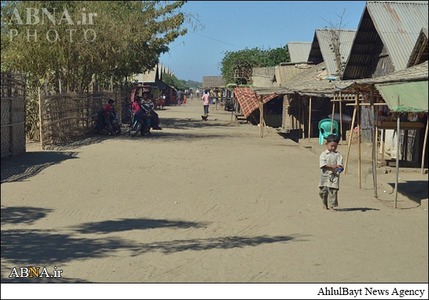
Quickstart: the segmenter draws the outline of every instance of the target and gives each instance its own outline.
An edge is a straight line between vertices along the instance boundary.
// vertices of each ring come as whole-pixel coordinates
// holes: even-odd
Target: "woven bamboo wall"
[[[47,145],[56,145],[66,143],[74,140],[89,132],[94,124],[93,121],[96,116],[97,111],[103,104],[107,103],[107,99],[111,98],[115,99],[115,93],[105,93],[87,94],[64,94],[48,96],[42,96],[41,101],[42,149]]]
[[[19,74],[5,73],[1,73],[1,158],[9,156],[13,156],[25,152],[26,148],[25,131],[25,78]]]

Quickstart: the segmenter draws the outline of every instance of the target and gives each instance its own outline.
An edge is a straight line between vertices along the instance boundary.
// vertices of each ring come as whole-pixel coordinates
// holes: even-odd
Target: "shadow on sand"
[[[78,232],[83,234],[94,233],[102,233],[100,234],[108,233],[124,231],[133,230],[140,230],[160,228],[165,228],[167,227],[185,229],[195,227],[193,228],[198,228],[206,225],[202,223],[168,220],[158,219],[146,219],[142,218],[140,219],[124,219],[104,221],[95,223],[85,223],[74,229]]]
[[[228,249],[248,247],[254,247],[264,244],[287,242],[297,238],[290,236],[256,236],[250,237],[236,236],[195,239],[161,241],[145,243],[138,243],[128,240],[110,237],[100,238],[84,238],[79,234],[86,233],[98,234],[103,233],[113,233],[126,230],[164,228],[171,228],[175,230],[201,227],[207,225],[202,223],[156,219],[123,219],[81,224],[75,231],[64,233],[57,230],[36,230],[20,229],[2,230],[1,239],[2,270],[3,268],[1,282],[87,282],[78,278],[67,278],[66,273],[63,278],[35,278],[31,280],[27,278],[8,278],[14,267],[21,267],[36,266],[62,269],[61,265],[74,260],[82,260],[94,258],[100,258],[112,256],[115,252],[124,250],[129,251],[131,256],[136,256],[151,252],[158,252],[169,254],[185,251],[198,251],[214,249]],[[15,224],[19,223],[30,224],[36,220],[44,217],[53,210],[31,207],[11,207],[2,209],[2,224]],[[10,215],[3,220],[3,215]]]
[[[398,193],[402,194],[403,195],[420,205],[421,205],[421,201],[428,198],[428,181],[421,180],[417,180],[415,181],[398,182]],[[395,183],[389,183],[389,185],[392,187],[393,191],[395,187]]]
[[[36,221],[45,217],[48,213],[52,212],[52,209],[49,209],[33,207],[18,206],[14,207],[5,207],[1,206],[1,225],[12,224],[32,224]]]
[[[335,209],[335,211],[340,212],[351,212],[358,211],[362,212],[373,211],[379,211],[379,209],[371,208],[363,207],[365,208],[361,208],[355,207],[357,208],[339,208]]]
[[[1,183],[8,182],[18,182],[23,181],[37,174],[48,167],[69,159],[75,159],[77,154],[78,153],[72,152],[41,151],[39,152],[26,152],[13,157],[1,158]]]

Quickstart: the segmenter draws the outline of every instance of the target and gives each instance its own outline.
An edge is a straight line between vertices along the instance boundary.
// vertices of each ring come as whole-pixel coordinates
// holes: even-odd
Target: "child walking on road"
[[[335,212],[334,207],[338,207],[338,198],[339,182],[340,174],[343,170],[343,158],[341,154],[336,150],[339,142],[339,136],[331,134],[326,139],[326,149],[320,156],[320,160],[319,167],[320,165],[321,174],[319,184],[319,194],[322,199],[324,209],[328,209]]]

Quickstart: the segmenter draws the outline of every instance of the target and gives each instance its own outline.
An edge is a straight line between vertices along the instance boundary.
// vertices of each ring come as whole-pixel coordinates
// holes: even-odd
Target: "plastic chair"
[[[318,124],[319,134],[319,144],[323,144],[324,143],[324,139],[331,134],[339,135],[339,123],[335,120],[331,120],[330,118],[327,118],[320,120]],[[332,122],[333,122],[333,126],[332,126]],[[332,130],[331,132],[331,126]]]

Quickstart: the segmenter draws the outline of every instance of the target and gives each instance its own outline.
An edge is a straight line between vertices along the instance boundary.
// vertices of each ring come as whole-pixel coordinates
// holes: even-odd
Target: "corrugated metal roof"
[[[338,33],[338,35],[340,46],[340,53],[342,62],[345,63],[349,57],[356,32],[355,30],[341,30],[321,29],[317,29],[314,36],[311,49],[309,56],[308,61],[312,61],[315,63],[319,63],[321,62],[320,58],[322,58],[326,65],[328,76],[337,76],[339,72],[337,67],[335,55],[332,46],[333,33]]]
[[[408,67],[412,66],[424,61],[428,60],[428,28],[422,28],[418,38],[410,56],[407,66]]]
[[[312,66],[305,63],[301,63],[303,64],[282,65],[278,66],[275,67],[275,73],[277,82],[279,86],[285,86],[285,83],[297,75],[310,68]]]
[[[159,69],[160,77],[164,72],[165,74],[174,75],[172,71],[167,67],[161,64],[159,64]]]
[[[275,67],[259,67],[255,68],[252,68],[252,82],[254,86],[263,87],[269,87],[278,86],[276,79],[275,72]]]
[[[415,45],[417,39],[422,28],[428,27],[428,1],[367,1],[366,8],[383,43],[387,48],[389,55],[394,66],[395,71],[405,69],[411,53]]]
[[[307,62],[308,58],[311,48],[312,43],[310,42],[289,42],[287,45],[290,57],[290,62],[293,63],[300,63]]]
[[[395,82],[406,81],[419,80],[423,80],[428,79],[428,61],[424,62],[424,63],[405,69],[387,75],[374,78],[370,78],[366,79],[356,80],[356,83],[378,83]]]
[[[203,88],[216,88],[225,87],[225,83],[222,76],[203,76]]]
[[[251,90],[259,95],[270,95],[274,94],[278,95],[282,95],[287,94],[292,92],[286,88],[282,87],[257,87],[253,86],[252,85]]]
[[[375,86],[380,93],[386,103],[391,111],[400,112],[428,112],[428,81],[419,81],[417,82],[396,83],[390,84],[375,84]]]
[[[159,79],[159,75],[160,75],[158,68],[158,66],[157,65],[154,69],[147,72],[143,73],[143,82],[154,82]]]
[[[336,87],[341,81],[331,81],[326,79],[327,73],[326,64],[323,62],[310,68],[297,75],[285,83],[285,87],[290,91],[299,93],[303,95],[311,95],[328,96],[332,96]]]
[[[152,82],[152,83],[162,79],[162,73],[166,73],[171,75],[172,73],[170,70],[161,64],[157,64],[153,69],[133,76],[131,80],[136,80],[140,82],[143,82],[148,83]]]
[[[398,71],[388,75],[371,78],[355,80],[348,80],[340,81],[337,89],[345,90],[349,90],[353,91],[355,87],[375,84],[392,83],[406,82],[415,81],[423,81],[428,80],[428,61],[414,66],[409,68]]]
[[[411,81],[422,80],[428,80],[428,61],[414,66],[409,68],[398,71],[388,75],[371,78],[355,80],[345,80],[341,82],[345,84],[350,85],[350,83],[363,84],[385,83],[392,82]]]

